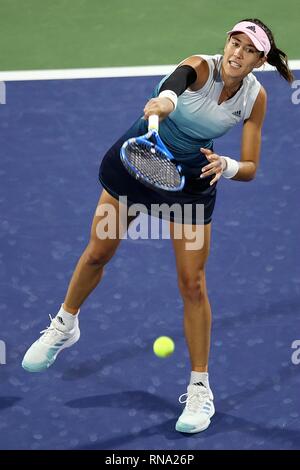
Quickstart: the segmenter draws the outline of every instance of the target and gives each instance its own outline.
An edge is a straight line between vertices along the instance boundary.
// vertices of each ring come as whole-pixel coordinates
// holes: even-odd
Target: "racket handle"
[[[160,116],[152,114],[154,115],[150,115],[148,119],[148,130],[154,130],[158,131],[159,125],[159,117]]]

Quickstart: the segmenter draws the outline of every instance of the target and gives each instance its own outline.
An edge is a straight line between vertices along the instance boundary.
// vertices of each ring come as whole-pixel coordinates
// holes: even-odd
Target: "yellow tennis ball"
[[[159,357],[164,358],[169,356],[174,352],[175,346],[174,342],[170,337],[166,336],[162,336],[160,337],[159,337],[154,341],[153,348],[154,353]]]

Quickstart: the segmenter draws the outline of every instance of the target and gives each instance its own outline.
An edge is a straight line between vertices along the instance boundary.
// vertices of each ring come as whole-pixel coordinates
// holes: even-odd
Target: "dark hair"
[[[241,21],[248,21],[256,24],[264,30],[267,35],[271,45],[271,48],[267,56],[267,61],[270,65],[274,66],[282,77],[290,83],[294,80],[293,74],[289,67],[288,62],[288,58],[286,54],[281,50],[277,48],[275,42],[274,37],[272,31],[260,20],[256,18],[252,19],[245,19]]]
[[[270,42],[271,46],[270,52],[268,53],[267,60],[268,64],[273,65],[277,70],[282,77],[290,83],[294,80],[294,76],[288,64],[288,58],[286,54],[282,51],[276,47],[275,40],[272,31],[260,20],[256,18],[248,18],[241,21],[249,21],[256,24],[262,28],[268,37]]]

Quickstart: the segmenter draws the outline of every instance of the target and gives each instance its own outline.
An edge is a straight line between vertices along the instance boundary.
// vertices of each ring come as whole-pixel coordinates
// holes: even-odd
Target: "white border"
[[[73,79],[103,78],[145,76],[161,76],[170,73],[177,65],[162,65],[160,66],[140,66],[124,67],[102,68],[88,68],[70,69],[19,71],[10,71],[0,72],[0,81],[16,81],[39,80]],[[289,65],[292,70],[300,70],[300,60],[289,60]],[[268,64],[257,71],[263,71],[261,72],[276,70]]]

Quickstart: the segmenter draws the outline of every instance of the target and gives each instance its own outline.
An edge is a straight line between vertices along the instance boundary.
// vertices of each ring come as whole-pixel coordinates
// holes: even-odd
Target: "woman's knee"
[[[84,254],[84,259],[86,264],[93,266],[104,267],[110,260],[113,256],[116,250],[116,247],[109,247],[104,244],[101,244],[91,241],[86,248]]]
[[[179,275],[178,283],[181,294],[184,301],[188,301],[192,303],[201,303],[206,295],[206,286],[205,273],[204,269],[200,269],[195,273],[191,273],[187,271],[181,272]]]

